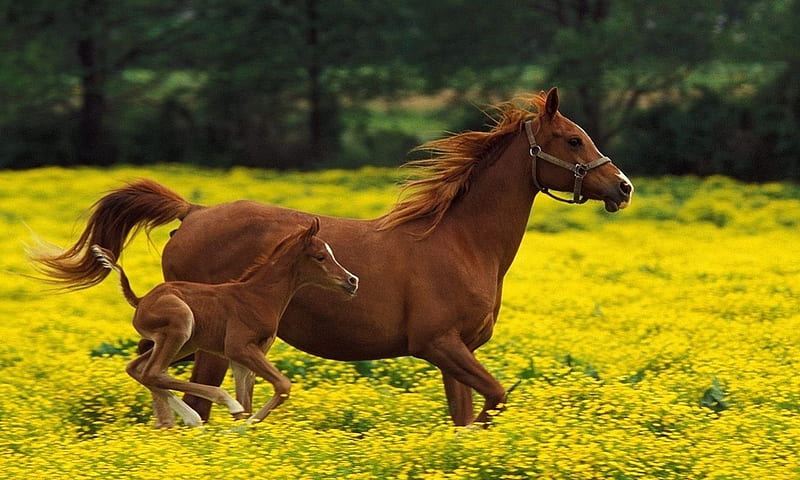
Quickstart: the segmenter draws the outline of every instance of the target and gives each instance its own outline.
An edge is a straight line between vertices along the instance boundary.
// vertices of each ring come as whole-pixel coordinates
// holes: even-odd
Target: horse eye
[[[571,137],[573,138],[568,139],[568,144],[572,147],[578,147],[582,145],[582,141],[580,138],[576,137]]]
[[[319,257],[315,257],[315,260],[321,263],[325,261],[326,257],[324,256],[317,256]]]

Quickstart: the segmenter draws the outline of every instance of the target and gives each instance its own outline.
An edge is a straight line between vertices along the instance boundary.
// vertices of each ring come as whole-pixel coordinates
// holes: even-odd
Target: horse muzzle
[[[354,275],[350,275],[345,281],[342,285],[345,292],[351,297],[355,296],[358,289],[359,282],[359,278]]]
[[[602,199],[604,203],[606,211],[613,213],[626,208],[630,203],[633,195],[634,187],[628,178],[621,174],[620,179],[616,185],[612,186]]]

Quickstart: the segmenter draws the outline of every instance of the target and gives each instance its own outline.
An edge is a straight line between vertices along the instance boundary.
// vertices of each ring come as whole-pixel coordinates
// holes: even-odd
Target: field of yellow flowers
[[[24,256],[24,245],[38,236],[63,246],[74,240],[85,221],[87,208],[106,191],[132,179],[150,176],[196,202],[212,204],[244,197],[332,215],[370,217],[383,213],[396,198],[399,172],[389,169],[288,173],[241,169],[224,171],[164,166],[151,168],[55,169],[0,173],[0,477],[56,479],[270,478],[425,479],[594,479],[788,479],[800,476],[800,188],[790,184],[746,185],[724,178],[634,179],[638,190],[631,208],[611,216],[594,202],[575,208],[538,197],[518,258],[507,277],[502,311],[494,338],[479,351],[479,358],[507,387],[520,382],[489,430],[451,427],[438,372],[425,362],[410,358],[354,363],[333,362],[310,356],[279,342],[269,355],[294,382],[293,397],[263,423],[247,429],[216,406],[210,423],[202,429],[153,430],[148,393],[123,372],[137,338],[130,324],[131,313],[114,280],[81,292],[55,295],[24,275],[33,273]],[[171,227],[157,228],[150,243],[141,235],[125,251],[124,262],[137,292],[142,293],[160,281],[159,255]],[[258,383],[256,401],[272,393],[268,384]]]

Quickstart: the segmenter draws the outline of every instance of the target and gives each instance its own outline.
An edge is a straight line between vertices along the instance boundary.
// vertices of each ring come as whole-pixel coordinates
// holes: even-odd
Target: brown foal
[[[132,324],[142,336],[154,342],[154,347],[129,363],[126,372],[152,391],[156,426],[167,427],[175,425],[170,406],[190,427],[203,424],[200,415],[169,390],[175,390],[191,394],[226,406],[235,418],[247,418],[243,405],[250,406],[255,373],[274,386],[274,395],[265,405],[249,418],[247,422],[259,422],[288,398],[291,384],[264,356],[276,337],[280,317],[296,291],[303,286],[311,284],[355,295],[359,280],[337,262],[329,245],[316,236],[320,221],[315,217],[311,226],[289,235],[268,254],[262,254],[237,281],[214,285],[201,283],[174,281],[161,283],[140,299],[133,293],[126,275],[112,252],[97,245],[92,245],[92,251],[105,268],[116,270],[120,275],[124,297],[136,310]],[[171,362],[197,350],[203,350],[228,359],[233,369],[237,399],[232,398],[223,388],[198,383],[182,381],[169,376],[167,369]]]

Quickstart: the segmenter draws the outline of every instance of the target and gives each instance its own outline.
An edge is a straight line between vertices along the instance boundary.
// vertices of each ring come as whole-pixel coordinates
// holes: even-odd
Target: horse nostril
[[[629,183],[622,181],[619,186],[621,192],[626,195],[630,195],[632,191],[632,187]]]

